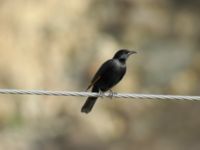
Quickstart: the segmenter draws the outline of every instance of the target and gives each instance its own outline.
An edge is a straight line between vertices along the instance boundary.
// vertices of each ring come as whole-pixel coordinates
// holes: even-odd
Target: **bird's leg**
[[[99,97],[102,98],[104,97],[104,92],[100,90],[99,91]]]
[[[116,92],[113,92],[110,88],[109,90],[109,97],[112,99],[115,94],[116,96]]]

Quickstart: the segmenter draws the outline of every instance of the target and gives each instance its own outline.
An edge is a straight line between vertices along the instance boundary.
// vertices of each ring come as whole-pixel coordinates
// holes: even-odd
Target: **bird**
[[[108,60],[102,64],[98,71],[97,71],[87,89],[88,91],[92,86],[92,92],[97,92],[97,93],[101,92],[105,92],[109,90],[112,91],[111,88],[121,81],[126,72],[126,62],[130,55],[138,53],[136,51],[132,51],[127,49],[120,49],[114,54],[113,58]],[[81,112],[86,114],[90,112],[91,112],[92,109],[98,97],[94,97],[90,96],[91,97],[88,97],[81,109]]]

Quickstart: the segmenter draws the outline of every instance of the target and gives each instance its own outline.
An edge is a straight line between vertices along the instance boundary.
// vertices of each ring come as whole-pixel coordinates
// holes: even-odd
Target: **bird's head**
[[[125,49],[120,49],[122,50],[118,50],[115,54],[113,58],[113,59],[117,59],[121,62],[125,63],[129,56],[133,54],[136,54],[138,52],[134,51],[133,51]]]

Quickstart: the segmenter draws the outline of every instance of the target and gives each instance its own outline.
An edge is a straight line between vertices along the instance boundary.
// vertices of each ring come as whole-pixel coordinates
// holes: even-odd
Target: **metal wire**
[[[103,97],[118,98],[122,98],[139,99],[144,99],[161,100],[181,100],[196,101],[200,101],[200,96],[192,96],[174,95],[160,95],[146,94],[142,94],[124,93],[100,93],[82,92],[64,91],[57,91],[39,90],[30,90],[12,89],[0,89],[0,94],[13,94],[30,95],[38,95],[55,96],[73,96],[86,97],[90,96],[97,97]]]

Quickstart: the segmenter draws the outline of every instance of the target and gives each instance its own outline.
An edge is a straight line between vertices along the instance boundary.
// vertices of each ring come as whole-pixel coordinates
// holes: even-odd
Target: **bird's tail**
[[[88,97],[86,101],[82,107],[81,110],[81,112],[85,113],[89,113],[92,109],[98,97]],[[93,87],[92,92],[99,92],[99,90],[97,88]]]

